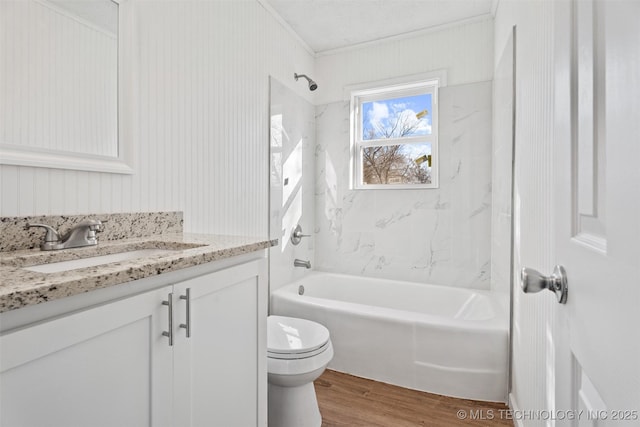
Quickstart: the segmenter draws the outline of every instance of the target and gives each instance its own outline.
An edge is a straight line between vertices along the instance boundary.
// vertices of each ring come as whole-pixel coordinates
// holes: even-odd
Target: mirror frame
[[[0,145],[0,165],[10,165],[111,173],[120,174],[134,174],[134,158],[136,137],[137,109],[135,60],[134,17],[132,0],[111,0],[118,4],[118,157],[111,157],[37,148],[21,148],[9,147]]]

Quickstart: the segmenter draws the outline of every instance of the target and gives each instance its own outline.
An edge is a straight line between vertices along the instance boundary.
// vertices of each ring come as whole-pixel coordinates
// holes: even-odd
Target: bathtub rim
[[[389,281],[427,288],[434,287],[460,293],[475,293],[486,296],[490,300],[495,316],[489,319],[461,319],[445,316],[364,304],[298,294],[298,287],[305,284],[305,281],[312,277],[328,275],[339,278],[360,278],[364,276],[358,276],[314,270],[302,278],[296,280],[273,291],[271,297],[271,304],[274,304],[273,298],[283,298],[303,305],[328,308],[345,313],[353,313],[354,311],[368,319],[376,318],[396,322],[411,322],[431,325],[443,330],[457,331],[464,330],[509,332],[509,317],[508,302],[509,294],[495,291],[464,288],[387,279],[363,277],[376,281]]]

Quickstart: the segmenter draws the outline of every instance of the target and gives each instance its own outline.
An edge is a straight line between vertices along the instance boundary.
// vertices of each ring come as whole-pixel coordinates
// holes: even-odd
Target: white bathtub
[[[418,390],[462,398],[491,401],[506,401],[508,370],[508,296],[490,292],[318,272],[312,272],[306,278],[274,291],[271,298],[271,314],[304,318],[321,323],[329,329],[335,354],[329,368],[355,375]],[[304,295],[299,295],[299,287],[304,286]]]

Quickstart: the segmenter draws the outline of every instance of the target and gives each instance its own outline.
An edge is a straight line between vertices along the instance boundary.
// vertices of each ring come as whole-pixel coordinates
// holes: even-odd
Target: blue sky
[[[362,104],[362,119],[363,139],[369,139],[368,134],[369,129],[383,128],[389,131],[398,120],[402,120],[415,127],[412,136],[427,135],[431,133],[432,94],[424,94],[378,101],[368,102]],[[425,110],[429,111],[427,115],[419,119],[415,115]],[[394,136],[398,136],[394,132]]]

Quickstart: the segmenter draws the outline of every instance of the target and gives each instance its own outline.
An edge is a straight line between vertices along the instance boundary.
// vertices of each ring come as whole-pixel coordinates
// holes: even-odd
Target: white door
[[[573,410],[576,421],[558,420],[558,424],[586,426],[616,425],[640,426],[640,0],[614,1],[573,0],[556,3],[555,44],[554,180],[556,195],[553,209],[555,217],[555,251],[557,263],[566,269],[569,287],[567,304],[556,306],[556,330],[552,339],[556,364],[556,395],[549,398],[562,419],[566,410]]]

